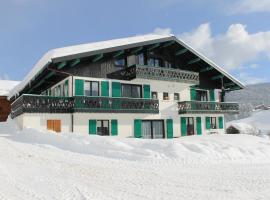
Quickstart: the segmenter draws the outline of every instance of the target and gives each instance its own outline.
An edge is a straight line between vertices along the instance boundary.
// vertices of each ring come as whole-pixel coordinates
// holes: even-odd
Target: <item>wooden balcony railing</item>
[[[62,113],[85,112],[95,112],[118,113],[159,113],[159,100],[145,99],[119,98],[103,97],[88,97],[84,96],[66,97],[56,97],[36,95],[21,95],[11,106],[11,117],[14,118],[24,113]]]
[[[178,69],[168,68],[158,67],[154,67],[139,65],[133,65],[135,66],[128,67],[118,71],[108,74],[107,73],[107,77],[112,79],[127,80],[131,80],[136,78],[149,79],[158,80],[169,81],[182,82],[195,84],[199,84],[199,73],[195,72],[182,70]]]
[[[228,113],[235,114],[239,113],[239,105],[238,103],[220,102],[212,102],[194,101],[184,101],[178,103],[178,110],[179,114],[190,113]]]

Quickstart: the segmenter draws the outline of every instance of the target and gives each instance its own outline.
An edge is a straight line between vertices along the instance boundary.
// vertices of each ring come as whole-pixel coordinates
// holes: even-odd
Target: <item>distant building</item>
[[[21,128],[28,127],[59,132],[79,132],[87,134],[110,135],[118,135],[122,137],[151,138],[170,138],[198,134],[225,133],[224,113],[237,114],[240,106],[236,103],[224,102],[225,92],[245,88],[241,83],[210,60],[183,42],[172,35],[159,35],[151,34],[145,35],[67,47],[52,50],[45,54],[23,81],[12,91],[9,97],[13,102],[12,107],[12,118],[17,121]]]
[[[11,109],[9,100],[7,98],[9,94],[9,91],[15,87],[19,82],[15,81],[4,80],[0,80],[0,122],[3,122],[7,120],[8,116],[10,113]]]

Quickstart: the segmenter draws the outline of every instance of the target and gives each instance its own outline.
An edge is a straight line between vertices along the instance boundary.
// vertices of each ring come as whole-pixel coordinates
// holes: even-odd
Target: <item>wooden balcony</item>
[[[195,84],[199,84],[199,73],[190,71],[186,71],[177,69],[160,67],[154,67],[139,65],[133,65],[135,66],[128,67],[118,71],[108,74],[107,75],[108,78],[122,80],[131,80],[136,78],[147,79],[157,80],[168,81],[181,82]]]
[[[66,97],[56,97],[36,95],[21,95],[11,106],[11,117],[14,118],[24,113],[68,113],[81,112],[85,112],[116,113],[153,113],[151,114],[159,113],[159,100],[145,99],[119,98],[103,97],[88,97],[84,96]]]
[[[178,103],[178,110],[179,114],[192,113],[224,113],[235,114],[239,113],[239,105],[238,103],[220,102],[212,102],[194,101],[184,101]]]

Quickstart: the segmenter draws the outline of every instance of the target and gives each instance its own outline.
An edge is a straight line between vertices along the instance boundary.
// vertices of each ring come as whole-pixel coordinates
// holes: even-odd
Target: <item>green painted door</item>
[[[210,130],[211,126],[210,121],[210,117],[206,117],[205,119],[206,123],[206,129],[209,130]]]
[[[192,97],[190,97],[192,101],[195,101],[196,99],[196,90],[193,88],[191,88],[190,91],[190,96]]]
[[[181,136],[186,136],[187,134],[187,128],[186,121],[186,117],[181,117]]]
[[[109,82],[107,81],[102,81],[101,84],[101,96],[106,97],[110,96],[109,95]]]
[[[167,128],[167,138],[173,138],[173,120],[172,119],[168,119],[166,120]]]
[[[143,89],[144,93],[143,91],[143,97],[147,99],[150,99],[150,85],[143,85]]]
[[[116,120],[111,120],[111,135],[114,136],[118,135],[118,121]]]
[[[89,134],[91,134],[95,135],[97,131],[97,125],[96,120],[89,120]]]
[[[78,79],[76,79],[75,82],[75,95],[78,96],[83,96],[84,94],[84,80]]]
[[[211,90],[209,91],[210,95],[210,101],[215,101],[215,91],[213,90]]]
[[[197,129],[197,135],[202,135],[202,128],[201,117],[197,117],[196,119]]]
[[[139,119],[135,119],[134,122],[134,134],[135,138],[141,138],[142,136],[142,121]]]
[[[112,97],[121,97],[121,83],[119,82],[112,82]]]
[[[219,129],[223,129],[224,125],[223,126],[224,122],[223,117],[219,117],[218,119],[219,123]]]

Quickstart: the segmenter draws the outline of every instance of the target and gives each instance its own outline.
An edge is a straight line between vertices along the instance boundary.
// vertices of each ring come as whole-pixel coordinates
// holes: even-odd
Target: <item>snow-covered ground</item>
[[[4,80],[0,80],[0,96],[7,96],[8,94],[13,88],[19,84],[19,82],[17,81]]]
[[[239,120],[232,121],[226,124],[228,128],[231,124],[232,125],[238,129],[239,131],[240,129],[240,133],[254,135],[262,136],[267,138],[266,136],[268,135],[268,139],[270,135],[270,110],[256,110],[258,111],[254,111],[250,117]]]
[[[262,138],[248,135],[223,135],[193,136],[171,140],[159,140],[123,139],[115,137],[103,137],[66,133],[57,135],[53,133],[36,131],[29,129],[20,132],[11,121],[7,123],[0,123],[0,199],[6,200],[21,199],[29,200],[36,199],[55,199],[59,200],[76,199],[125,199],[209,199],[239,200],[258,199],[270,199],[270,141]]]

